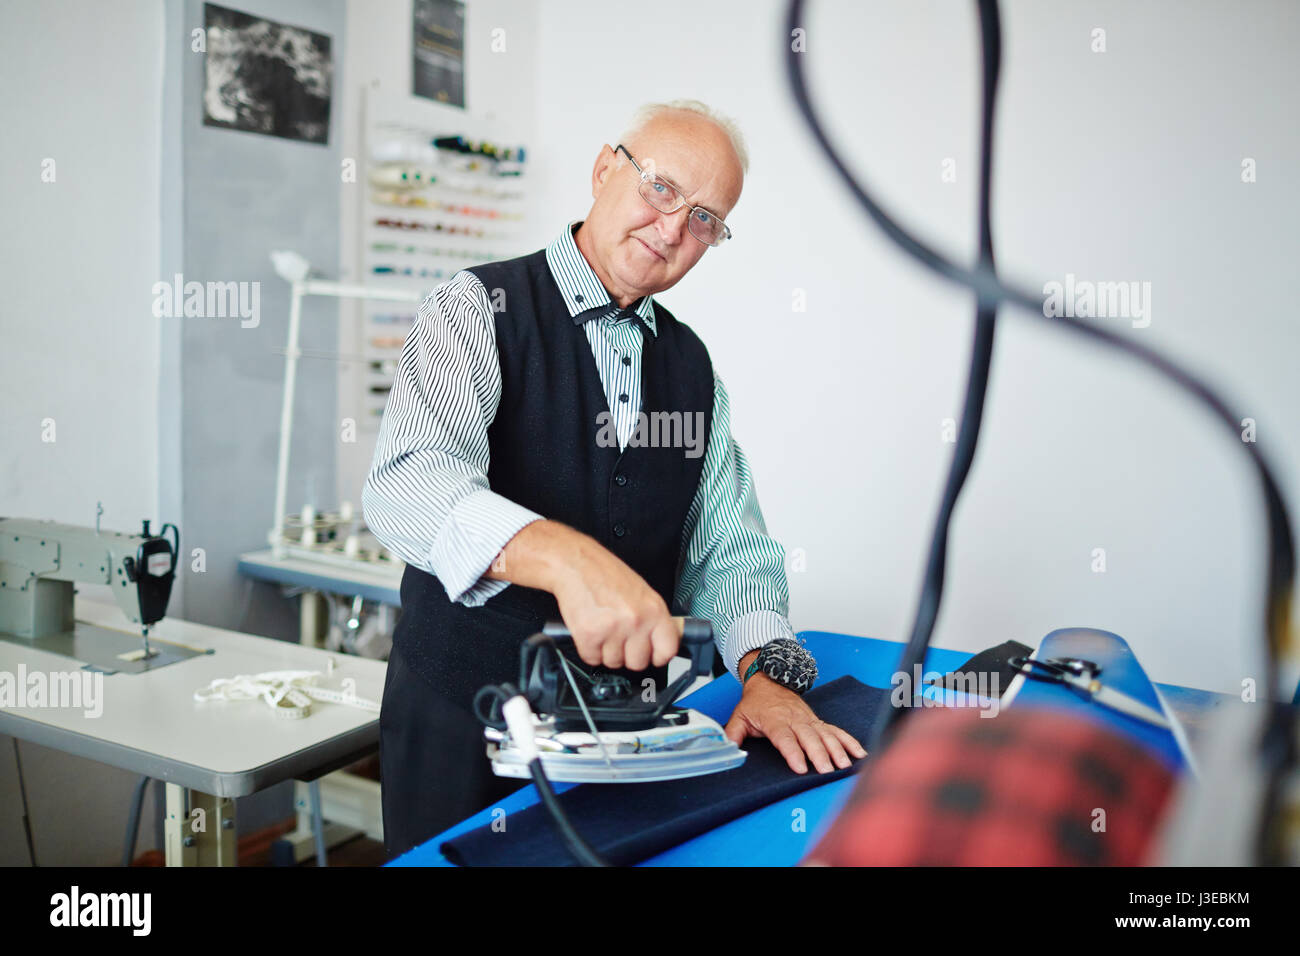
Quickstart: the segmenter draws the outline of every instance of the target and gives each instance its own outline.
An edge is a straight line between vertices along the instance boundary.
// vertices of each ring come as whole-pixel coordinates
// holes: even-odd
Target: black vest
[[[488,432],[490,451],[488,479],[492,490],[544,516],[590,535],[640,574],[674,612],[673,596],[680,569],[685,520],[699,485],[712,419],[714,395],[713,370],[707,350],[695,333],[655,302],[656,336],[639,316],[631,319],[642,332],[642,412],[702,413],[704,426],[693,449],[629,443],[624,452],[597,441],[609,407],[592,350],[582,326],[575,325],[548,265],[544,249],[530,255],[471,268],[494,304],[504,303],[494,317],[502,383],[501,402]],[[519,680],[519,645],[549,618],[560,618],[557,602],[551,593],[513,583],[478,608],[450,601],[443,585],[433,576],[408,564],[401,586],[402,609],[393,638],[410,667],[438,692],[467,711],[477,690],[485,684]],[[637,688],[650,675],[660,690],[666,682],[664,667],[637,674],[623,670]]]

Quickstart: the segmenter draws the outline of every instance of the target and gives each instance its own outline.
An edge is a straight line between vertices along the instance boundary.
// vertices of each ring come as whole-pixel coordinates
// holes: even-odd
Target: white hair
[[[742,134],[734,121],[716,112],[701,101],[690,99],[679,99],[664,103],[652,103],[641,106],[634,114],[630,125],[623,134],[620,142],[629,142],[638,136],[659,116],[672,111],[684,111],[696,114],[710,121],[726,133],[739,160],[743,174],[748,172],[748,155]],[[623,163],[624,159],[620,154],[619,163]]]

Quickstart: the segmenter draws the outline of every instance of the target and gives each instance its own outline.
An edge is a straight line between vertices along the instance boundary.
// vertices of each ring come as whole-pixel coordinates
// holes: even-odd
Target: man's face
[[[663,213],[646,202],[638,193],[639,175],[624,153],[606,144],[597,157],[592,173],[593,205],[576,236],[578,246],[618,305],[626,306],[645,295],[659,293],[672,287],[695,265],[708,248],[688,231],[689,208],[685,204],[673,213]],[[622,143],[640,166],[677,185],[688,204],[697,205],[725,219],[738,200],[744,179],[739,161],[726,133],[696,114],[674,112],[660,117],[631,142]]]

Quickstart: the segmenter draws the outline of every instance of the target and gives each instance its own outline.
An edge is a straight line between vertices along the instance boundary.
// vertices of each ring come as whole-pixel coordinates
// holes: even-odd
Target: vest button
[[[623,474],[618,474],[614,479],[615,483],[620,486],[626,485],[628,478]]]
[[[626,534],[626,528],[620,523],[614,525],[613,532],[615,536],[621,538]]]

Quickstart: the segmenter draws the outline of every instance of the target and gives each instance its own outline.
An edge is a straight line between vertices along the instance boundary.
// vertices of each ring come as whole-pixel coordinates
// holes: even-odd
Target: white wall
[[[161,2],[112,3],[111,15],[100,0],[70,0],[53,8],[40,0],[9,0],[0,6],[0,129],[0,209],[4,209],[0,254],[0,514],[93,524],[97,500],[104,503],[103,527],[136,532],[141,518],[158,518],[158,426],[159,388],[158,325],[150,310],[159,261],[159,192],[163,11]],[[30,744],[20,745],[38,861],[43,865],[116,864],[120,856],[133,775]],[[0,736],[0,866],[27,864],[11,738]],[[142,825],[138,850],[154,846],[152,826]],[[53,158],[55,182],[42,183],[42,162]],[[45,419],[53,419],[54,442],[42,441]]]
[[[542,218],[556,229],[589,209],[591,162],[642,101],[700,97],[738,120],[749,141],[752,168],[731,222],[735,241],[711,252],[663,301],[703,337],[733,396],[734,432],[751,459],[770,532],[807,555],[807,571],[790,575],[794,627],[904,639],[910,627],[931,521],[953,446],[940,441],[940,420],[959,416],[971,327],[970,300],[903,259],[858,210],[804,130],[784,77],[785,4],[764,0],[659,3],[656,15],[682,30],[670,43],[643,30],[644,7],[587,0],[544,0],[539,18],[536,164]],[[1300,13],[1288,3],[1017,3],[1003,3],[1004,49],[995,174],[995,237],[1001,269],[1031,289],[1068,272],[1093,280],[1147,280],[1153,285],[1150,328],[1100,319],[1204,372],[1249,417],[1297,510],[1300,383],[1290,372],[1299,338],[1288,305],[1295,298],[1300,138],[1295,121]],[[1126,636],[1154,679],[1225,690],[1258,673],[1263,525],[1256,487],[1234,437],[1141,367],[1009,312],[999,333],[980,452],[952,528],[946,596],[934,643],[974,651],[1012,637],[1033,645],[1055,627],[1090,624]],[[807,64],[814,96],[841,151],[904,221],[967,260],[974,253],[979,44],[972,3],[809,3]],[[1090,52],[1092,28],[1107,29],[1107,53]],[[1255,157],[1259,181],[1240,182],[1240,162]],[[956,159],[958,182],[940,181],[945,157]],[[1106,548],[1107,572],[1090,570],[1097,547]],[[795,289],[807,290],[807,312],[791,309]]]
[[[121,3],[110,18],[95,0],[75,0],[51,17],[48,3],[18,0],[0,6],[0,86],[7,91],[1,108],[0,181],[5,228],[0,231],[0,335],[0,377],[5,411],[0,420],[0,514],[93,524],[97,500],[104,503],[103,526],[137,532],[140,519],[157,517],[158,325],[150,310],[158,265],[161,47],[162,7],[157,3]],[[53,160],[54,183],[41,181],[45,160]],[[53,419],[54,441],[42,441],[45,419]]]

